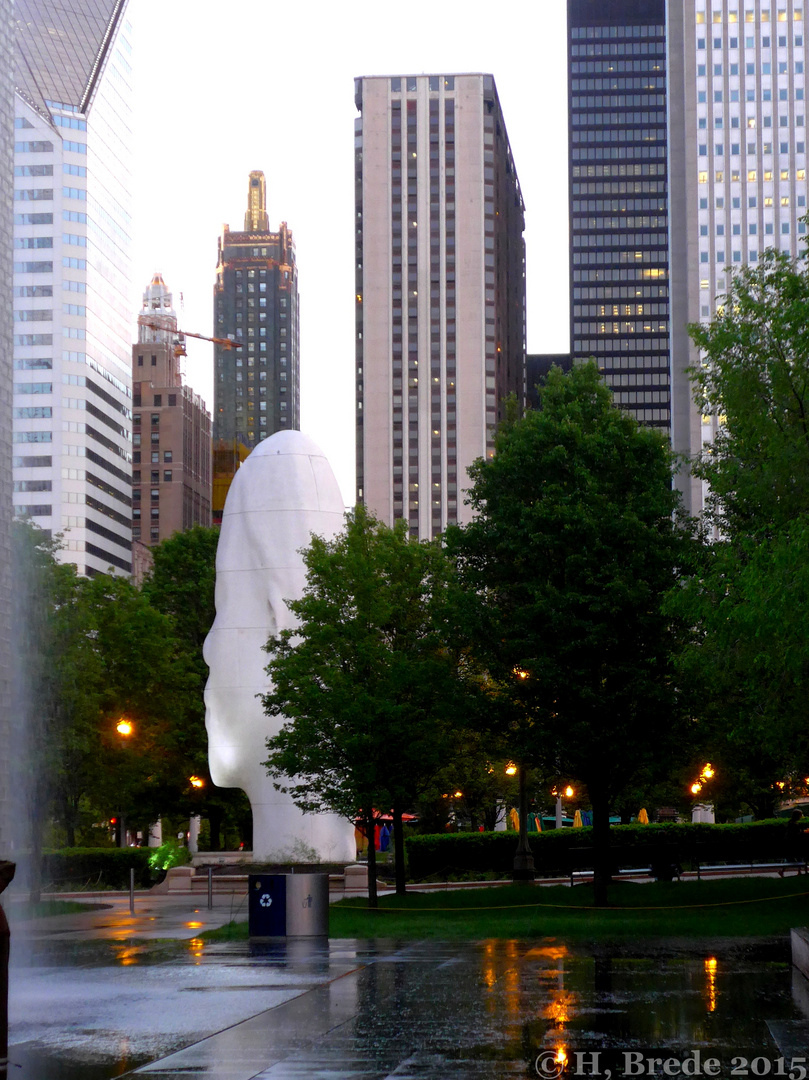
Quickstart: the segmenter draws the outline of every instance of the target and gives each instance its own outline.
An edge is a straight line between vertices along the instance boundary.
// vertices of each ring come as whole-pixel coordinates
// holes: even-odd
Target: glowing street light
[[[118,722],[116,726],[116,730],[121,736],[128,737],[133,733],[134,727],[131,721],[130,721],[123,716]]]
[[[193,774],[189,779],[192,786],[198,789],[204,787],[205,783],[203,779]]]
[[[511,776],[516,775],[518,770],[517,766],[513,762],[509,762],[506,767],[505,770],[506,775]]]
[[[697,796],[702,789],[704,783],[712,779],[715,775],[715,770],[709,761],[702,769],[699,776],[695,782],[690,785],[690,790],[693,795]]]

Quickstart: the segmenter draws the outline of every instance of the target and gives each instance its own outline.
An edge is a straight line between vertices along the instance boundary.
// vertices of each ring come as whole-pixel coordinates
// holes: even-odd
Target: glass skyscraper
[[[571,349],[574,357],[595,356],[619,403],[642,421],[668,430],[675,451],[692,460],[713,438],[719,418],[700,415],[693,404],[687,369],[700,360],[687,334],[687,324],[711,318],[726,289],[733,269],[756,264],[764,247],[774,247],[797,258],[804,244],[807,203],[805,78],[808,57],[803,0],[568,0],[570,127]],[[684,468],[677,480],[690,511],[699,512],[705,492]]]
[[[59,557],[76,564],[81,574],[131,571],[132,414],[131,410],[130,269],[131,44],[123,0],[17,0],[15,51],[16,112],[14,154],[14,336],[13,471],[15,511],[51,533],[63,533],[65,549]]]
[[[644,423],[669,428],[671,418],[669,355],[669,291],[666,14],[664,0],[630,0],[606,5],[600,0],[569,0],[569,124],[571,308],[571,352],[574,358],[595,357],[617,401]]]

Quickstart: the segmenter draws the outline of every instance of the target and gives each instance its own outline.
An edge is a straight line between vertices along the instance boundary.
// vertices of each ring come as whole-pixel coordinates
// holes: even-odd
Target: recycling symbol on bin
[[[266,908],[272,905],[272,898],[269,893],[265,893],[260,896],[259,902],[262,907]]]

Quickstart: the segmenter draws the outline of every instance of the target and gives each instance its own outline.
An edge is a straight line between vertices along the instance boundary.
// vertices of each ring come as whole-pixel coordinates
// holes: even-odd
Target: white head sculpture
[[[268,691],[269,681],[265,669],[270,657],[262,650],[270,635],[297,625],[284,600],[300,598],[305,584],[305,570],[300,550],[308,546],[312,533],[331,539],[343,526],[344,508],[339,487],[326,457],[310,438],[298,431],[283,431],[261,442],[249,455],[234,478],[226,500],[216,559],[216,617],[203,649],[210,670],[205,696],[211,778],[218,786],[242,788],[248,796],[253,811],[253,851],[256,859],[272,861],[302,860],[313,849],[323,861],[346,861],[355,858],[353,825],[333,814],[304,815],[286,794],[277,792],[262,763],[268,756],[265,739],[279,731],[284,718],[268,718],[257,695]]]

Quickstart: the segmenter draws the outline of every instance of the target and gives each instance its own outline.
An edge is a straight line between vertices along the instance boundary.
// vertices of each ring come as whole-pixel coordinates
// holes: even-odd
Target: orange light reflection
[[[717,962],[716,958],[711,957],[704,960],[704,967],[706,975],[706,994],[708,1006],[708,1011],[715,1011],[717,995],[716,988],[716,982]]]
[[[123,966],[130,966],[139,963],[138,955],[142,950],[142,946],[127,946],[117,947],[115,954],[115,959]]]
[[[572,992],[561,990],[556,994],[554,998],[543,1010],[543,1014],[544,1018],[553,1022],[558,1025],[564,1025],[569,1023],[576,997]]]

